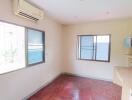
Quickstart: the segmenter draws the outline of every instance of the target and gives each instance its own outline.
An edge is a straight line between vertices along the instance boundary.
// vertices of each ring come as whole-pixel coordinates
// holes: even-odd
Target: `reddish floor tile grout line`
[[[104,81],[98,80],[87,78],[80,77],[68,75],[62,75],[60,76],[50,84],[44,88],[39,91],[39,92],[35,94],[27,100],[121,100],[121,87],[111,82]]]

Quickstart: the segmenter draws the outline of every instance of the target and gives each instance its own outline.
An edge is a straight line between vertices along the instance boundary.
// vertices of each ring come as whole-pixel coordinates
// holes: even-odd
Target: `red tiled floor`
[[[121,87],[118,86],[110,82],[98,80],[86,78],[78,77],[67,75],[62,75],[59,77],[53,82],[46,87],[42,89],[37,93],[28,99],[29,100],[121,100]]]

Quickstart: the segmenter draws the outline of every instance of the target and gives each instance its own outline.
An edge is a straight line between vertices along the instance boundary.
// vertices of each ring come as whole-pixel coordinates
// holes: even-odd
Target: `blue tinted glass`
[[[93,54],[94,50],[93,52],[94,47],[93,49],[94,41],[94,36],[81,36],[80,39],[80,49],[81,51],[80,54],[81,52],[80,56],[81,54],[80,58],[83,59],[92,59],[93,58]]]
[[[93,51],[91,50],[89,50],[81,49],[81,59],[92,59],[93,55]]]
[[[97,47],[96,56],[96,60],[103,60],[107,61],[109,56],[109,36],[97,36]]]
[[[81,36],[80,38],[81,46],[93,47],[94,36]]]
[[[126,48],[130,48],[131,46],[131,37],[126,37],[124,41],[124,44]]]
[[[38,31],[34,30],[28,29],[28,64],[33,64],[38,63],[43,61],[44,54],[43,56],[44,52],[43,47],[44,46],[43,41],[44,36],[43,38],[43,32]]]
[[[28,43],[31,44],[43,44],[42,35],[43,33],[39,31],[28,29]]]
[[[39,49],[36,49],[32,50],[28,50],[28,64],[32,64],[40,62],[44,61],[43,60],[43,55],[42,57],[43,53],[44,52],[40,49],[39,51]]]

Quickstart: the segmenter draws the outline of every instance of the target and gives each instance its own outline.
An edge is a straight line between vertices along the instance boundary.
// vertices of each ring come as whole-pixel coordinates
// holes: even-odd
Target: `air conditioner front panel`
[[[39,10],[39,9],[28,3],[23,0],[19,0],[20,4],[19,2],[20,5],[19,6],[21,10],[21,11],[25,11],[27,13],[31,13],[29,14],[34,15],[39,16],[37,15],[41,16],[42,11]]]
[[[34,6],[23,0],[14,0],[14,6],[15,14],[21,16],[21,17],[25,17],[26,19],[26,16],[29,20],[31,17],[31,21],[32,20],[36,19],[35,20],[43,19],[43,11]]]

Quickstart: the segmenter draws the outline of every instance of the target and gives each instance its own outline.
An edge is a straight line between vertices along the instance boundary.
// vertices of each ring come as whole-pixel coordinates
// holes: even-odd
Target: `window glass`
[[[42,36],[43,36],[42,32],[31,29],[28,29],[28,43],[29,45],[32,44],[36,45],[34,44],[39,45],[43,45],[43,40]]]
[[[28,30],[28,64],[33,64],[41,62],[43,62],[44,58],[44,36],[43,32],[35,30],[29,29]]]
[[[83,36],[79,36],[79,49],[80,49],[79,51],[80,59],[92,60],[103,61],[108,61],[110,60],[109,55],[110,57],[109,53],[110,55],[110,36],[108,35],[83,35],[85,36],[81,35]]]
[[[25,28],[20,26],[12,25],[14,24],[9,24],[2,22],[0,22],[0,47],[1,45],[0,52],[0,74],[15,70],[22,68],[26,66],[25,63]]]
[[[81,51],[80,49],[81,52],[80,53],[81,59],[92,59],[93,57],[93,52],[94,46],[93,42],[94,40],[93,36],[83,36],[81,37],[80,38],[80,47]]]
[[[97,36],[97,49],[96,60],[108,60],[109,59],[108,55],[109,57],[109,36]]]

